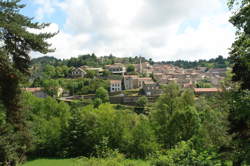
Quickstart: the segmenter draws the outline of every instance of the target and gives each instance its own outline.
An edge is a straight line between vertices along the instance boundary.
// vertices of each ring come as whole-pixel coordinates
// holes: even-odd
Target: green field
[[[40,159],[29,161],[21,166],[150,166],[150,162],[139,160],[132,160],[114,159],[100,159],[92,158],[90,159],[84,158],[80,159]]]
[[[23,166],[72,166],[76,165],[74,163],[77,161],[74,159],[39,159],[35,160],[29,161],[28,162],[22,165]]]

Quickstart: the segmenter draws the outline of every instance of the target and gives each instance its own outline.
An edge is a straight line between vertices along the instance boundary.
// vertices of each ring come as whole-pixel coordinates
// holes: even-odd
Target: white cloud
[[[56,8],[59,4],[59,1],[57,0],[34,0],[33,2],[38,5],[39,5],[39,7],[36,12],[36,19],[41,20],[42,18],[43,20],[46,15],[50,15],[54,13],[56,9]]]
[[[46,3],[41,8],[42,12],[46,8],[46,4],[52,8],[46,12],[52,12],[53,5],[61,8],[66,14],[66,21],[64,27],[65,30],[60,32],[55,38],[51,39],[52,44],[58,50],[54,53],[50,54],[59,58],[67,58],[81,54],[94,52],[100,56],[107,55],[112,53],[116,56],[136,56],[140,55],[153,58],[155,60],[166,60],[185,59],[189,60],[200,59],[207,59],[221,54],[227,56],[227,48],[230,47],[234,37],[234,32],[232,27],[228,22],[229,15],[225,11],[221,0],[160,0],[156,1],[148,0],[91,0],[74,0],[73,4],[71,0],[65,0],[61,3],[56,0],[35,0]],[[182,23],[191,21],[195,20],[198,25],[194,26],[191,22],[189,26],[182,28]],[[179,32],[180,27],[182,33]]]

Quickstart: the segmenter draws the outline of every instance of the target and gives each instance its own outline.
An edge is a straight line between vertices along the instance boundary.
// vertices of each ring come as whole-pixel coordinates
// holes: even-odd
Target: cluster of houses
[[[167,64],[157,64],[151,65],[147,62],[138,64],[134,64],[135,69],[135,73],[139,73],[136,75],[131,75],[126,72],[126,67],[124,64],[118,63],[110,65],[107,65],[103,68],[92,68],[85,66],[73,69],[71,73],[72,77],[84,77],[86,74],[86,70],[93,70],[97,72],[101,75],[106,70],[107,70],[114,75],[120,75],[122,79],[116,80],[118,79],[110,79],[110,91],[111,93],[115,92],[119,92],[124,90],[135,89],[143,89],[145,95],[149,96],[158,95],[161,93],[160,86],[161,85],[169,84],[170,82],[174,82],[178,84],[184,88],[195,88],[197,83],[202,80],[208,80],[212,86],[216,88],[220,86],[220,82],[225,76],[227,68],[217,68],[209,69],[205,67],[199,67],[195,69],[185,69],[175,66]],[[203,90],[208,91],[208,88]]]

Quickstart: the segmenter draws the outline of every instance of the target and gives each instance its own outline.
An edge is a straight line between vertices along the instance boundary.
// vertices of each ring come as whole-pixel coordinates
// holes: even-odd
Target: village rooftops
[[[207,71],[209,72],[226,72],[227,70],[227,68],[213,68],[209,70]]]

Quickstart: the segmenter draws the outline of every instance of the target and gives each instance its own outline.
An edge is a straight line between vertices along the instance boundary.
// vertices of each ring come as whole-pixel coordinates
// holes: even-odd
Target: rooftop
[[[110,80],[110,83],[121,83],[121,80]]]
[[[33,93],[34,92],[38,92],[43,90],[43,88],[39,87],[35,87],[37,88],[22,88],[22,90],[26,90],[25,91]]]
[[[194,88],[194,92],[221,92],[222,90],[223,89],[215,88]]]

